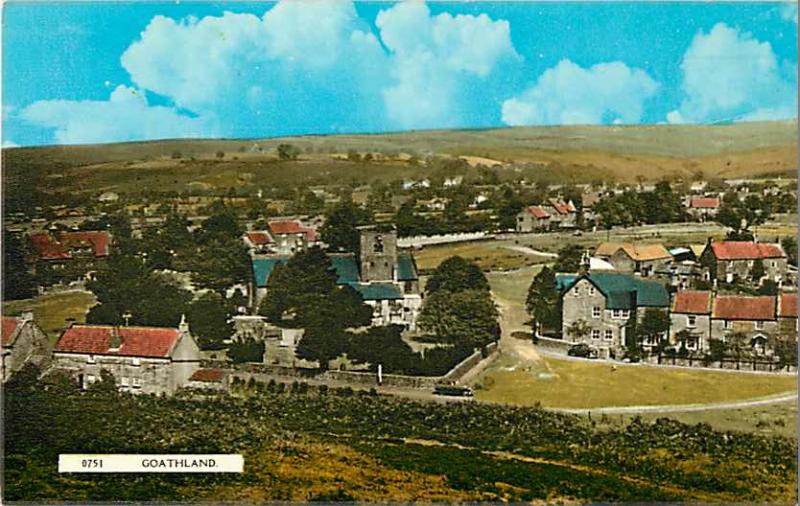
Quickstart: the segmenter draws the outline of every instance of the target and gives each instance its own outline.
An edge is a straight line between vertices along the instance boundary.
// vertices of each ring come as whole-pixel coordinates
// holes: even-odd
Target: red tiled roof
[[[572,211],[573,213],[575,210],[574,206],[571,206],[568,204],[555,198],[550,198],[549,201],[550,205],[555,209],[557,213],[563,215],[568,214]]]
[[[169,356],[181,333],[178,329],[170,328],[142,327],[122,327],[83,325],[73,325],[63,333],[55,348],[55,352],[67,352],[104,355],[165,358]],[[117,350],[110,350],[112,334],[115,329],[121,340],[121,347]]]
[[[251,243],[255,245],[260,245],[269,244],[273,242],[271,237],[268,232],[264,231],[253,231],[251,232],[246,232],[246,236]]]
[[[199,369],[193,373],[189,379],[190,381],[209,382],[220,382],[224,377],[224,370],[215,368],[211,368],[209,369]]]
[[[676,313],[703,314],[709,314],[711,310],[712,293],[709,291],[678,291],[675,295],[672,312]]]
[[[309,242],[316,242],[316,231],[311,228],[303,226],[298,220],[282,220],[280,221],[273,221],[269,222],[269,227],[273,234],[291,234],[302,233],[306,234],[306,237]]]
[[[37,233],[30,236],[31,242],[39,257],[46,260],[53,259],[64,259],[71,258],[69,252],[64,249],[63,245],[54,238],[48,233]]]
[[[742,241],[721,241],[711,243],[712,250],[717,259],[724,260],[743,260],[773,258],[785,258],[786,254],[780,244],[775,244],[761,243]]]
[[[778,315],[779,317],[792,318],[798,318],[798,293],[784,293],[779,296]]]
[[[719,295],[715,298],[713,310],[713,318],[732,320],[771,320],[775,318],[775,297],[771,296],[751,296],[729,295]]]
[[[109,246],[110,238],[108,232],[102,231],[81,231],[79,232],[62,232],[59,237],[62,243],[68,248],[79,243],[88,242],[92,244],[94,248],[94,255],[98,257],[108,256],[109,252]]]
[[[719,199],[714,197],[692,197],[690,201],[690,207],[698,209],[715,209],[719,207],[720,203]]]
[[[100,257],[107,256],[109,252],[110,235],[104,231],[82,231],[80,232],[60,232],[57,239],[48,233],[42,233],[32,234],[30,238],[37,253],[41,259],[47,260],[72,258],[69,249],[85,243],[91,244],[95,256]]]
[[[526,208],[527,212],[533,216],[538,219],[544,219],[549,218],[550,215],[543,209],[539,206],[530,206]]]
[[[16,317],[2,317],[2,344],[5,346],[10,345],[15,332],[18,326],[18,321]]]

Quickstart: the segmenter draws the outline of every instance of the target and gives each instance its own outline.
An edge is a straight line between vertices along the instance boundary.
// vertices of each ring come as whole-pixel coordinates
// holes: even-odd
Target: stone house
[[[305,226],[298,220],[277,220],[268,222],[269,233],[273,240],[270,250],[271,253],[286,255],[290,255],[304,250],[317,243],[317,237],[316,230],[310,227]]]
[[[88,259],[108,257],[111,240],[110,234],[105,231],[61,231],[52,233],[46,232],[31,234],[30,239],[39,261],[56,262],[62,262],[81,258]]]
[[[528,206],[517,214],[516,227],[516,231],[521,233],[547,230],[550,225],[550,215],[540,206]]]
[[[560,199],[554,198],[550,198],[547,203],[542,206],[544,210],[550,215],[550,224],[552,227],[565,228],[573,228],[577,226],[577,209],[572,201],[566,202]]]
[[[676,347],[680,345],[679,333],[687,331],[686,348],[691,351],[708,352],[710,348],[710,340],[714,339],[726,342],[734,332],[745,335],[745,344],[757,355],[772,355],[772,344],[776,338],[797,338],[797,293],[782,293],[777,296],[752,296],[716,294],[710,291],[680,291],[675,294],[670,317],[671,325],[670,331],[671,341]]]
[[[274,244],[274,240],[267,229],[262,231],[247,231],[242,235],[242,239],[249,252],[252,254],[265,254],[270,252]]]
[[[134,327],[125,327],[90,325],[71,325],[59,339],[53,352],[53,368],[69,373],[83,389],[101,379],[101,370],[112,372],[119,391],[134,393],[171,395],[186,384],[189,379],[200,366],[201,355],[199,347],[188,331],[188,325],[182,322],[180,328]]]
[[[709,341],[711,337],[711,319],[713,300],[713,294],[709,291],[697,291],[684,290],[676,292],[671,306],[670,317],[670,330],[671,342],[680,347],[679,334],[684,333],[685,337],[683,345],[691,352],[707,352],[709,348]]]
[[[763,265],[764,275],[756,284],[760,284],[763,280],[768,279],[773,281],[780,286],[786,280],[788,269],[788,260],[785,252],[780,244],[763,243],[743,241],[709,241],[700,257],[700,262],[710,270],[711,278],[722,282],[731,283],[736,279],[747,282],[751,281],[753,269],[758,261]]]
[[[708,197],[694,196],[689,198],[689,202],[687,208],[687,213],[696,220],[704,222],[711,218],[715,217],[720,207],[720,199],[716,197]]]
[[[602,243],[597,249],[594,256],[608,260],[619,272],[637,273],[644,277],[648,277],[656,271],[665,269],[673,263],[673,257],[663,245],[659,244],[606,243]]]
[[[52,346],[48,338],[39,326],[34,322],[32,313],[27,312],[17,317],[2,317],[2,382],[6,381],[15,373],[30,363],[44,370],[49,365],[51,358]]]
[[[657,282],[642,279],[632,275],[613,272],[590,272],[584,274],[572,275],[557,275],[556,281],[561,293],[562,321],[562,335],[564,340],[571,343],[585,343],[597,349],[601,356],[617,356],[627,343],[627,327],[631,318],[641,319],[648,308],[654,308],[667,311],[669,307],[669,296],[665,288]],[[644,343],[652,346],[658,343]],[[583,331],[580,335],[577,330]]]
[[[717,295],[714,299],[711,321],[711,338],[728,341],[734,333],[743,334],[745,338],[745,344],[750,346],[757,355],[772,354],[769,345],[772,337],[777,336],[778,324],[776,316],[776,297],[769,296]]]

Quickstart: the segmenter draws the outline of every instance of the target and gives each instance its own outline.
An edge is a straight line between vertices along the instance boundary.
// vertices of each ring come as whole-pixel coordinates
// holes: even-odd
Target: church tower
[[[360,236],[360,256],[361,278],[362,282],[381,281],[396,281],[396,275],[395,269],[397,264],[397,234],[396,229],[393,225],[359,226]]]

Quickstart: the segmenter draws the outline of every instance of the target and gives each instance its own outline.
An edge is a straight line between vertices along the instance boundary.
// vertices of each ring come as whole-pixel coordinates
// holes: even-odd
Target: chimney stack
[[[121,348],[122,342],[121,336],[119,334],[119,329],[117,326],[113,326],[111,332],[111,337],[110,341],[109,348],[113,350],[117,350]]]

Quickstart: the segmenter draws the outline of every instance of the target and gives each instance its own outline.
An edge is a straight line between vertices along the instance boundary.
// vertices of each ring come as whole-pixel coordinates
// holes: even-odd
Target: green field
[[[25,311],[32,311],[36,322],[54,343],[68,323],[67,320],[71,318],[77,323],[84,323],[86,313],[95,304],[96,300],[92,292],[73,290],[48,294],[25,300],[3,302],[2,307],[3,316],[15,316]]]
[[[613,367],[611,363],[560,359],[543,355],[535,364],[520,364],[516,358],[507,354],[500,357],[478,380],[481,387],[475,396],[481,400],[509,404],[531,406],[539,403],[546,407],[573,408],[592,408],[610,406],[643,406],[696,404],[743,400],[796,390],[797,377],[787,375],[757,375],[717,372],[693,369],[679,369],[617,364]]]

